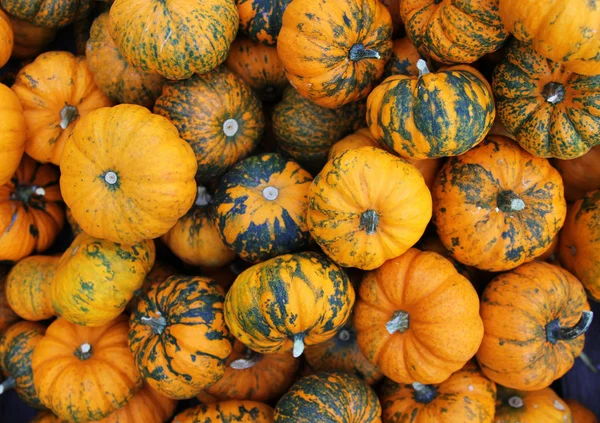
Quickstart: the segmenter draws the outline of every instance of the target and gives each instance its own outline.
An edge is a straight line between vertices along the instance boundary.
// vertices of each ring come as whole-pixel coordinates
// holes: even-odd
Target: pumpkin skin
[[[141,287],[145,277],[152,267],[156,255],[153,241],[149,240],[131,245],[120,244],[95,238],[83,233],[76,238],[62,256],[55,271],[51,286],[51,297],[56,313],[72,323],[92,327],[104,326],[117,317],[124,311],[128,301],[133,297],[135,291]]]
[[[225,301],[225,321],[234,336],[254,351],[262,353],[272,353],[293,351],[294,358],[300,356],[306,346],[317,344],[331,338],[348,319],[355,299],[355,293],[350,281],[344,271],[322,254],[310,252],[283,255],[253,266],[242,272],[228,291]],[[297,302],[296,298],[302,298],[302,303]]]
[[[383,77],[386,78],[393,75],[403,75],[413,77],[419,77],[419,70],[417,67],[417,63],[419,60],[423,60],[427,61],[427,58],[421,54],[407,36],[393,41],[391,56],[385,66]],[[431,64],[429,62],[427,66],[431,68]]]
[[[8,379],[0,385],[0,394],[4,392],[6,387],[11,383],[15,383],[15,387],[19,398],[32,407],[37,408],[43,408],[34,387],[32,368],[32,356],[35,347],[44,336],[45,329],[41,324],[32,322],[22,321],[16,323],[6,330],[0,338],[0,367],[5,375]]]
[[[193,178],[197,167],[192,149],[185,141],[179,138],[177,130],[167,119],[153,114],[142,106],[124,104],[109,108],[102,108],[90,113],[79,122],[64,149],[60,183],[64,201],[71,210],[74,218],[84,231],[90,235],[119,243],[132,244],[163,235],[190,209],[196,195],[196,184]],[[88,141],[91,136],[94,142]]]
[[[8,183],[18,167],[24,153],[27,128],[22,107],[18,99],[11,89],[3,84],[0,84],[0,159],[2,165],[0,168],[0,186]],[[0,14],[0,38],[1,34],[2,17]]]
[[[600,243],[598,237],[600,233],[599,223],[600,219],[600,191],[592,191],[570,206],[564,227],[560,234],[559,259],[562,265],[580,280],[590,297],[596,301],[600,301],[600,265],[598,261],[600,257]]]
[[[529,391],[543,389],[562,376],[573,366],[574,360],[581,353],[584,343],[583,334],[591,322],[591,315],[583,286],[576,278],[564,269],[544,262],[534,261],[496,277],[483,291],[480,310],[485,329],[485,334],[477,355],[477,359],[485,375],[497,383],[510,388]]]
[[[414,245],[423,234],[430,219],[432,206],[431,195],[421,175],[414,166],[380,149],[371,147],[348,150],[327,163],[320,174],[315,178],[309,189],[309,207],[307,219],[310,232],[314,239],[332,259],[342,266],[369,270],[377,268],[387,260],[397,257]],[[381,181],[386,181],[385,187],[380,188]]]
[[[600,93],[600,75],[589,77],[571,73],[558,63],[546,59],[524,44],[516,41],[507,50],[505,58],[494,70],[492,84],[497,103],[498,114],[502,123],[524,149],[535,155],[542,157],[554,157],[560,159],[572,159],[583,155],[593,146],[600,143],[597,135],[600,130],[600,114],[597,104]]]
[[[277,43],[277,38],[281,29],[283,13],[292,0],[236,0],[240,21],[240,31],[245,34],[252,40],[256,41],[268,46],[275,46]]]
[[[214,0],[209,3],[201,0],[187,0],[182,3],[171,4],[156,0],[115,0],[110,9],[109,30],[114,41],[127,63],[144,72],[159,74],[170,80],[180,80],[190,78],[194,73],[201,74],[209,72],[225,61],[229,48],[237,33],[239,20],[234,0]]]
[[[0,9],[0,67],[4,66],[11,56],[14,44],[14,35],[11,22],[9,17]]]
[[[144,280],[142,287],[135,291],[133,297],[129,302],[126,308],[129,313],[133,312],[137,308],[137,304],[143,296],[143,295],[148,293],[153,287],[157,286],[171,276],[175,275],[177,272],[175,268],[159,260],[155,260],[154,265]]]
[[[211,279],[199,277],[191,277],[175,275],[150,290],[138,303],[130,318],[129,345],[134,357],[136,365],[146,383],[164,395],[176,399],[184,399],[191,398],[219,380],[224,374],[226,360],[232,350],[232,338],[223,320],[223,290]]]
[[[65,210],[65,214],[66,220],[72,231],[74,236],[76,236],[83,232],[83,231],[79,225],[74,219],[71,211],[70,208],[66,207]]]
[[[337,108],[367,96],[383,73],[385,64],[391,54],[392,40],[392,23],[390,14],[386,7],[377,0],[367,0],[357,3],[352,0],[337,0],[318,4],[313,0],[295,0],[289,4],[283,15],[282,25],[277,44],[277,51],[292,86],[303,96],[320,106],[328,108]]]
[[[423,60],[418,62],[421,69],[419,76],[394,75],[388,78],[371,93],[367,100],[367,123],[374,138],[383,145],[405,158],[425,159],[461,155],[481,142],[492,126],[495,116],[494,100],[490,85],[478,71],[467,65],[452,66],[434,73],[430,72]]]
[[[19,316],[13,311],[9,304],[7,300],[6,293],[6,279],[9,272],[9,267],[5,264],[0,264],[0,335],[9,327],[15,322],[19,321]],[[1,353],[0,355],[0,361],[1,359]],[[0,349],[1,351],[1,344]]]
[[[91,27],[88,40],[85,46],[85,54],[89,68],[94,76],[94,80],[99,89],[115,103],[122,103],[137,104],[151,109],[156,99],[161,93],[165,79],[159,75],[142,72],[131,66],[127,63],[119,51],[109,32],[109,13],[103,13],[95,19]]]
[[[206,405],[203,404],[186,410],[175,416],[172,423],[226,423],[230,422],[243,423],[273,423],[273,409],[269,406],[260,402],[250,401],[241,401],[232,400]]]
[[[363,381],[356,376],[347,373],[337,372],[324,372],[305,377],[296,382],[288,392],[280,399],[275,408],[274,423],[312,423],[317,415],[322,423],[381,423],[381,406],[375,392]]]
[[[154,113],[169,119],[177,128],[181,137],[191,145],[194,151],[198,165],[196,176],[198,183],[204,184],[222,175],[235,163],[246,156],[257,146],[264,129],[264,119],[261,103],[249,87],[241,78],[224,66],[221,66],[206,75],[195,75],[184,81],[169,81],[164,85],[162,94],[157,100],[154,107]]]
[[[471,282],[479,291],[478,270],[471,266],[464,265],[453,257],[449,251],[444,246],[437,235],[433,235],[427,236],[427,235],[420,239],[417,248],[424,251],[431,251],[439,254],[451,262],[457,271]]]
[[[224,375],[218,382],[208,388],[206,392],[219,400],[247,400],[265,402],[278,398],[285,393],[293,382],[301,361],[296,359],[289,353],[259,354],[249,349],[242,342],[235,340],[232,352],[228,358]]]
[[[448,423],[459,422],[494,423],[496,392],[495,383],[490,381],[483,375],[475,364],[469,362],[461,369],[454,373],[445,381],[438,385],[404,384],[398,384],[388,379],[384,382],[380,396],[383,412],[383,423],[396,423],[412,421],[416,423]]]
[[[93,110],[111,105],[111,101],[99,90],[88,67],[85,59],[64,51],[42,53],[31,63],[23,67],[18,74],[12,88],[22,104],[28,132],[25,148],[25,152],[37,161],[44,163],[49,162],[59,165],[66,140],[70,137],[76,123]]]
[[[30,256],[18,262],[11,270],[6,280],[6,297],[10,306],[21,318],[31,321],[38,321],[48,319],[55,315],[51,294],[51,288],[52,280],[60,258],[56,256]]]
[[[50,247],[63,227],[64,221],[64,212],[62,207],[59,203],[62,199],[58,184],[59,173],[55,167],[47,164],[42,165],[25,155],[11,181],[0,187],[0,234],[0,260],[17,261],[33,253],[42,252]]]
[[[225,65],[244,80],[254,91],[261,101],[272,102],[280,99],[284,89],[288,84],[283,65],[278,56],[276,47],[272,46],[266,46],[257,41],[253,41],[245,37],[239,36],[232,44]],[[254,0],[245,3],[257,3],[260,1]]]
[[[417,48],[424,54],[439,62],[446,63],[472,63],[486,54],[497,50],[509,35],[500,17],[499,10],[499,0],[474,0],[467,3],[458,2],[453,0],[402,0],[400,7],[401,17],[405,24],[408,36]]]
[[[308,364],[314,372],[319,372],[331,370],[334,371],[345,372],[356,375],[370,385],[374,385],[383,378],[383,374],[363,355],[358,346],[357,339],[357,333],[352,323],[352,318],[350,318],[347,324],[332,338],[322,343],[306,348],[304,355]]]
[[[36,26],[27,21],[12,17],[11,20],[14,33],[14,45],[12,57],[19,59],[23,59],[34,58],[40,54],[54,39],[57,32],[57,28],[51,28]]]
[[[584,197],[586,193],[595,190],[600,189],[600,169],[597,165],[600,161],[600,145],[592,148],[585,154],[576,159],[568,160],[560,160],[556,159],[552,161],[553,166],[558,170],[563,180],[565,191],[565,199],[569,202],[574,202]]]
[[[506,29],[510,32],[519,40],[531,44],[538,53],[552,61],[563,62],[570,71],[583,75],[591,76],[600,74],[600,57],[597,53],[600,49],[600,39],[595,35],[600,29],[600,12],[595,3],[583,0],[577,0],[570,2],[563,2],[553,1],[541,4],[533,0],[500,0],[499,12]]]
[[[468,280],[457,272],[451,262],[434,252],[422,252],[413,248],[399,257],[388,261],[376,270],[366,273],[360,285],[359,292],[360,297],[355,306],[354,324],[357,330],[359,349],[387,377],[399,383],[409,383],[418,382],[424,384],[441,383],[465,365],[476,353],[483,335],[483,324],[479,314],[479,301],[476,291]]]
[[[123,315],[106,325],[92,328],[75,325],[62,318],[55,320],[47,329],[45,335],[36,345],[32,359],[32,365],[35,389],[42,403],[59,417],[74,422],[85,422],[102,419],[116,409],[125,405],[142,386],[142,379],[136,370],[132,355],[127,347],[127,320]]]
[[[140,422],[147,423],[163,423],[168,421],[173,415],[177,405],[177,401],[166,397],[154,390],[149,385],[144,385],[140,391],[123,407],[116,410],[106,418],[98,421],[97,423],[136,423]]]
[[[592,411],[587,408],[580,403],[575,400],[571,399],[567,399],[565,402],[570,410],[573,418],[573,423],[598,423],[598,420]]]
[[[506,137],[498,136],[488,136],[485,142],[461,156],[449,159],[440,170],[434,189],[434,220],[440,240],[456,259],[464,264],[491,271],[502,271],[514,268],[541,255],[548,249],[564,222],[566,211],[566,203],[563,196],[563,185],[559,174],[545,159],[532,156]]]
[[[43,27],[56,28],[63,27],[73,22],[77,19],[83,18],[91,12],[94,2],[91,0],[55,0],[51,1],[37,0],[1,0],[0,4],[7,13],[18,18],[26,20],[34,25]]]
[[[387,7],[392,19],[394,35],[404,29],[404,25],[401,18],[400,11],[400,2],[392,0],[382,0],[381,2]]]
[[[550,388],[546,388],[534,391],[518,391],[498,385],[498,397],[497,401],[495,423],[532,423],[536,422],[553,423],[578,423],[572,416],[569,406]]]
[[[296,162],[288,160],[275,152],[245,158],[232,168],[220,181],[215,192],[213,209],[217,228],[224,243],[243,259],[252,263],[257,263],[276,256],[301,250],[308,245],[309,235],[306,219],[306,213],[308,206],[308,190],[312,180],[311,175],[300,167]]]

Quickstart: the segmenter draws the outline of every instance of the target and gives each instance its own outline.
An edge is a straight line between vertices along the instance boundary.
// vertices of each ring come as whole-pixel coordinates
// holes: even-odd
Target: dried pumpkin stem
[[[16,380],[11,376],[4,381],[0,384],[0,395],[9,390],[16,388]]]
[[[508,399],[508,403],[511,407],[515,408],[519,408],[523,407],[524,403],[521,397],[517,396],[513,396]]]
[[[413,382],[412,386],[415,391],[414,396],[414,400],[419,403],[427,404],[434,400],[437,394],[437,390],[434,386],[422,384],[418,382]]]
[[[212,199],[206,187],[199,185],[198,185],[197,189],[197,193],[195,201],[195,205],[200,207],[208,205]]]
[[[364,44],[354,44],[350,50],[349,55],[350,60],[355,61],[366,59],[381,59],[380,55],[377,51],[365,48]]]
[[[87,360],[92,357],[93,352],[92,349],[91,345],[89,343],[85,343],[81,345],[80,345],[75,351],[74,355],[80,360],[82,361]]]
[[[564,100],[565,96],[565,89],[563,85],[559,83],[554,82],[550,82],[543,87],[542,94],[547,101],[553,105],[559,104]]]
[[[555,319],[546,325],[546,333],[547,341],[555,345],[559,341],[564,340],[568,341],[573,340],[584,334],[589,328],[593,319],[593,312],[584,310],[580,319],[573,327],[561,327],[559,319]]]
[[[420,78],[430,73],[430,71],[428,68],[426,60],[420,59],[417,61],[417,68],[419,71],[419,78]]]
[[[409,314],[404,311],[396,311],[393,315],[391,320],[386,323],[386,327],[387,331],[391,334],[398,332],[402,333],[406,331],[410,325],[410,321]]]
[[[517,212],[523,210],[526,206],[525,202],[512,190],[506,190],[499,193],[496,200],[498,209],[506,213],[512,213]]]
[[[26,203],[30,201],[30,200],[34,195],[42,197],[46,194],[45,188],[35,185],[19,185],[15,187],[14,191],[11,195],[11,200],[15,200]]]
[[[64,130],[73,122],[79,117],[78,109],[74,106],[67,104],[61,109],[60,114],[61,121],[60,122],[60,127]]]
[[[248,369],[252,367],[257,363],[263,359],[263,355],[256,352],[248,348],[247,347],[244,357],[239,359],[234,360],[230,363],[230,367],[237,370],[243,370]]]
[[[343,329],[339,332],[338,337],[341,341],[346,342],[350,340],[351,339],[351,335],[349,331],[347,329]]]
[[[152,332],[157,335],[162,334],[167,324],[166,319],[162,316],[156,317],[152,317],[144,316],[139,320],[145,324],[151,327]]]
[[[362,213],[360,221],[360,228],[366,231],[367,235],[371,235],[376,233],[379,222],[379,216],[375,210],[367,210]]]
[[[297,358],[301,356],[303,352],[305,347],[304,340],[305,335],[303,334],[297,334],[292,337],[293,343],[293,358]]]

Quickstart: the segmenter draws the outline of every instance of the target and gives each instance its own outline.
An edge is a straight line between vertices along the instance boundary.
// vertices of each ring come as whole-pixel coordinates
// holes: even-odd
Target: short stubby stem
[[[16,380],[11,376],[10,376],[0,384],[0,394],[2,394],[7,391],[16,388]]]
[[[270,201],[277,199],[279,195],[279,191],[276,187],[272,186],[267,186],[262,190],[262,194],[264,198]]]
[[[351,48],[349,54],[349,58],[353,61],[357,61],[365,59],[381,59],[380,55],[377,51],[365,48],[364,44],[354,44]]]
[[[366,231],[367,235],[371,235],[376,234],[379,223],[379,216],[375,210],[371,210],[369,209],[362,213],[360,220],[360,228]]]
[[[84,343],[78,347],[75,351],[74,355],[80,360],[83,361],[87,360],[91,358],[93,353],[91,345],[88,343]]]
[[[511,407],[515,408],[519,408],[523,407],[524,403],[521,397],[517,396],[513,396],[508,399],[508,403]]]
[[[553,82],[549,82],[551,83],[546,84],[543,89],[542,94],[546,101],[554,105],[561,103],[565,97],[565,89],[563,85],[559,83]]]
[[[145,316],[141,317],[141,322],[151,327],[152,332],[156,335],[162,334],[167,324],[166,320],[161,314],[157,317]]]
[[[525,202],[512,190],[506,190],[499,193],[497,197],[497,208],[502,211],[506,213],[511,213],[518,212],[524,209],[526,206]]]
[[[410,318],[408,313],[404,311],[396,311],[393,315],[391,320],[386,323],[386,328],[389,333],[393,334],[397,332],[402,333],[408,329],[410,325]]]
[[[64,130],[79,117],[78,109],[74,106],[67,104],[61,109],[60,114],[61,119],[60,123],[60,127]]]
[[[194,204],[199,207],[201,207],[205,206],[209,204],[212,198],[207,189],[207,188],[201,185],[197,185],[197,193],[196,197],[195,202]]]
[[[303,352],[305,347],[304,340],[305,335],[303,334],[296,334],[292,337],[293,345],[293,358],[297,358],[301,356]]]
[[[263,359],[263,355],[252,350],[247,347],[244,356],[241,358],[234,360],[230,363],[230,367],[237,370],[243,370],[251,368],[257,363]]]
[[[579,321],[573,327],[562,327],[558,318],[550,322],[546,325],[546,337],[548,342],[555,344],[559,341],[570,341],[575,339],[584,334],[589,328],[593,319],[593,312],[584,310]]]
[[[350,331],[349,331],[346,329],[342,329],[338,334],[338,339],[339,339],[344,342],[350,341],[351,337]]]
[[[432,385],[428,385],[422,384],[418,382],[413,382],[412,386],[414,390],[413,397],[416,402],[424,404],[428,404],[436,398],[437,394],[437,389]]]

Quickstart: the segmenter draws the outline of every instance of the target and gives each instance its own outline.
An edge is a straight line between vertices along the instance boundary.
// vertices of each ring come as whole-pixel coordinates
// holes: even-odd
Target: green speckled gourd
[[[240,30],[251,39],[270,46],[276,46],[278,35],[281,29],[283,13],[292,0],[236,0],[238,10],[240,19]]]
[[[12,16],[22,19],[36,26],[42,27],[53,28],[63,27],[78,19],[86,17],[91,11],[94,4],[94,0],[1,0],[0,5],[4,10]]]

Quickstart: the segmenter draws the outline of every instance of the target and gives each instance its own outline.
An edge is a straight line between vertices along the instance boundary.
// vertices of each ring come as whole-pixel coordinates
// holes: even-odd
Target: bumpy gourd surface
[[[3,84],[0,84],[0,159],[2,165],[0,168],[0,187],[9,181],[18,167],[24,152],[25,146],[26,133],[27,129],[22,107],[18,98],[10,88]]]

